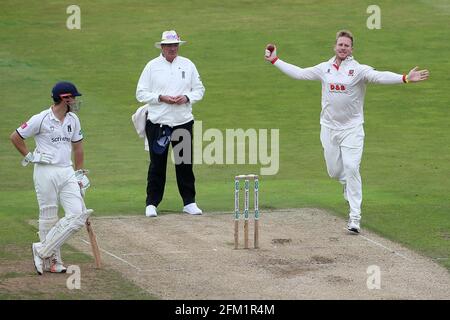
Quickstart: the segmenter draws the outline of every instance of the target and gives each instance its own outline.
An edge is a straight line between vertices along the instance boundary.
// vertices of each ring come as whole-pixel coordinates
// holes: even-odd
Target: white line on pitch
[[[131,253],[125,253],[121,255],[123,256],[139,256],[152,255],[156,253],[152,251],[148,251],[150,252]],[[192,254],[192,252],[188,251],[165,251],[164,254]],[[219,250],[216,248],[212,248],[214,249],[195,250],[195,252],[210,252],[212,251],[216,252]]]
[[[139,271],[141,271],[142,270],[138,267],[123,259],[117,256],[112,253],[108,252],[108,251],[101,248],[98,249],[109,255],[129,265]],[[80,240],[89,245],[91,243],[83,239]]]
[[[403,258],[408,261],[412,262],[414,261],[410,259],[404,255],[399,253],[396,251],[388,247],[387,247],[376,241],[364,236],[360,234],[357,236],[361,237],[374,244],[389,251],[390,252]],[[343,228],[346,230],[347,230],[347,228]]]
[[[175,269],[167,268],[163,269],[159,268],[157,269],[144,269],[140,270],[140,272],[153,273],[151,272],[157,273],[161,273],[161,271],[185,271],[185,269],[183,268],[173,268]]]

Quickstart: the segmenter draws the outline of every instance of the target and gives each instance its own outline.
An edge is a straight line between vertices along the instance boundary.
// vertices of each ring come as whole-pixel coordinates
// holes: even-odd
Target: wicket
[[[239,197],[240,189],[240,180],[244,180],[244,209],[243,213],[244,217],[244,248],[247,249],[249,248],[249,198],[250,180],[254,180],[254,249],[259,248],[259,218],[260,218],[258,206],[259,188],[259,184],[258,175],[252,174],[242,175],[235,176],[235,218],[234,235],[235,249],[238,249],[239,243],[239,231],[240,209]]]

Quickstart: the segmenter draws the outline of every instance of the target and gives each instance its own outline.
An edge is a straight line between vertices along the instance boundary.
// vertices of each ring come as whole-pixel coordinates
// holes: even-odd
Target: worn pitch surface
[[[161,214],[155,218],[148,218],[144,216],[92,218],[106,268],[116,269],[150,293],[164,299],[450,299],[450,277],[448,271],[429,259],[363,229],[360,235],[351,234],[345,228],[346,222],[319,209],[304,208],[261,212],[260,225],[260,249],[234,249],[234,226],[232,213],[206,213],[201,216],[190,216],[186,214]],[[75,235],[68,243],[91,255],[86,230]],[[243,247],[243,224],[241,219],[240,230],[240,246]],[[251,220],[250,225],[250,245],[253,245],[253,224]],[[375,278],[379,269],[379,283]]]

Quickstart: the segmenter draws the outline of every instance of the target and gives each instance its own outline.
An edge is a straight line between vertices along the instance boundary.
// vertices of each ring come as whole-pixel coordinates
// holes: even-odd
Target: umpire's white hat
[[[162,34],[161,40],[160,42],[156,42],[155,45],[156,48],[161,48],[161,44],[175,44],[177,43],[181,45],[181,44],[186,43],[186,41],[182,41],[179,36],[174,29],[169,31],[164,31]]]

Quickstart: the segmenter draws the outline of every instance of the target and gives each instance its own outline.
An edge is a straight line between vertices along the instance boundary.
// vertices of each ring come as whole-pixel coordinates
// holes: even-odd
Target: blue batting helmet
[[[74,97],[83,95],[77,90],[77,89],[73,83],[69,82],[59,82],[53,87],[52,92],[52,97],[55,103],[61,101],[62,96],[66,95],[70,95]]]

